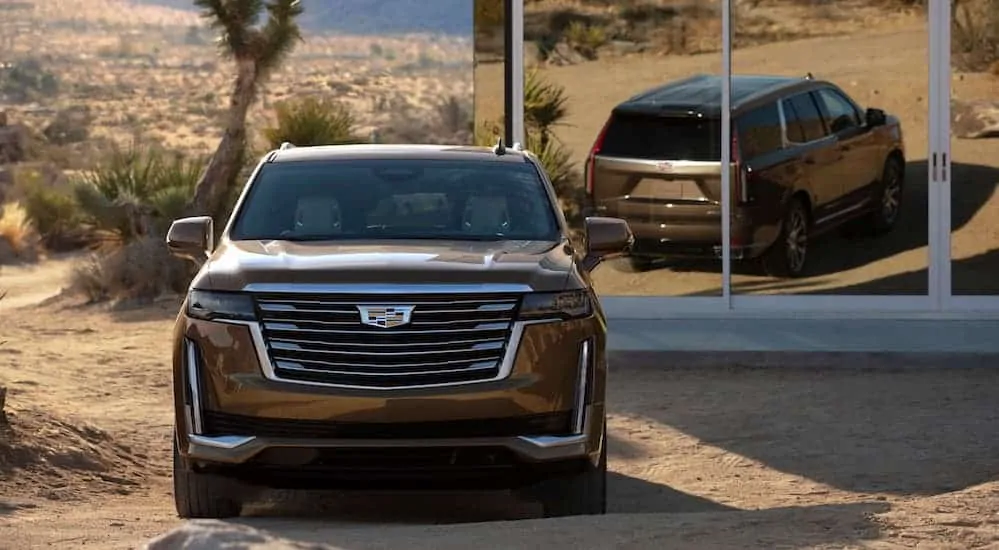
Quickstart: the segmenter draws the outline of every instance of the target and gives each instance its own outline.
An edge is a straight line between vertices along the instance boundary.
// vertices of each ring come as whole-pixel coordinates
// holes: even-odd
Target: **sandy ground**
[[[240,533],[244,541],[261,541],[272,535],[354,549],[407,547],[444,549],[483,546],[511,548],[911,548],[999,548],[999,452],[996,372],[988,369],[850,369],[683,367],[664,355],[620,354],[613,356],[610,399],[610,515],[600,518],[577,518],[553,521],[532,519],[538,511],[502,495],[397,495],[273,494],[252,508],[248,517],[221,527],[260,530]],[[148,539],[180,524],[173,511],[169,478],[170,384],[166,335],[177,306],[173,300],[130,311],[111,311],[58,299],[31,306],[17,295],[43,297],[59,291],[39,281],[57,281],[68,259],[34,269],[5,268],[0,283],[16,290],[0,313],[4,346],[0,347],[0,382],[10,388],[8,401],[13,429],[0,435],[0,548],[135,548]]]

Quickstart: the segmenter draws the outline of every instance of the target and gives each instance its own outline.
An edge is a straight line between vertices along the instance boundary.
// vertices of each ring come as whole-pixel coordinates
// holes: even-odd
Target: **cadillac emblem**
[[[416,306],[357,306],[360,314],[360,319],[362,324],[379,328],[393,328],[411,323],[411,315]]]

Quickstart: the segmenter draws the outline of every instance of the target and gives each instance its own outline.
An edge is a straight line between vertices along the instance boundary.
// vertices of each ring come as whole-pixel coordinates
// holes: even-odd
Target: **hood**
[[[575,264],[566,243],[530,241],[482,242],[454,241],[411,241],[404,244],[383,241],[347,242],[223,241],[194,281],[194,288],[238,291],[250,284],[380,284],[524,284],[536,291],[557,291],[581,285],[572,275]]]

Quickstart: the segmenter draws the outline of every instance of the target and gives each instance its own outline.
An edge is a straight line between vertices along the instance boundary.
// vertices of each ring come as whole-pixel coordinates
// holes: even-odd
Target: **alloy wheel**
[[[897,168],[893,165],[888,171],[882,197],[882,217],[884,222],[889,225],[893,224],[897,217],[900,209],[901,195],[901,183]]]
[[[808,229],[808,224],[805,214],[801,208],[794,208],[792,211],[788,221],[789,224],[786,239],[786,247],[787,261],[789,269],[792,273],[797,273],[801,271],[804,265],[807,251]]]

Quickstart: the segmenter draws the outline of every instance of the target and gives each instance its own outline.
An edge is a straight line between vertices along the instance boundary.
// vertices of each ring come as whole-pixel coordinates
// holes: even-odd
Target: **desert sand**
[[[605,517],[538,520],[537,510],[503,495],[269,494],[238,521],[210,523],[194,532],[179,532],[158,548],[217,548],[195,544],[207,531],[237,542],[227,548],[319,548],[279,543],[279,537],[353,550],[383,548],[650,548],[993,548],[999,545],[999,453],[996,373],[992,369],[963,367],[959,357],[938,367],[902,368],[867,360],[842,369],[786,365],[772,369],[699,364],[691,368],[670,354],[616,354],[611,357],[609,514]],[[0,347],[0,384],[10,387],[7,404],[15,438],[0,449],[0,548],[135,548],[180,524],[172,507],[169,460],[171,415],[168,333],[178,302],[174,299],[138,309],[115,311],[52,296],[70,259],[60,259],[33,268],[5,268],[1,280],[15,291],[0,312],[6,344]]]

